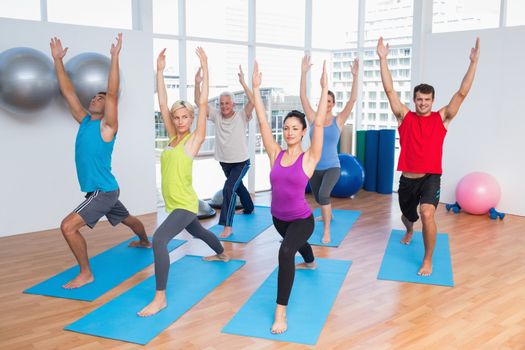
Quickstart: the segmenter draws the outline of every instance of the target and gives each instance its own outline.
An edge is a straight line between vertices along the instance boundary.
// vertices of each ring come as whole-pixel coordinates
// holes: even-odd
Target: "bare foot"
[[[203,260],[208,261],[217,261],[228,262],[230,259],[231,258],[227,255],[223,253],[214,255],[211,256],[203,257]]]
[[[322,242],[323,244],[327,244],[330,243],[331,239],[330,233],[329,231],[327,232],[325,231],[322,238]]]
[[[413,235],[413,231],[407,231],[406,233],[400,242],[401,243],[407,245],[409,245],[411,241]]]
[[[322,216],[317,216],[319,217],[315,217],[315,221],[323,221],[323,220]]]
[[[271,333],[276,334],[280,334],[284,333],[287,329],[286,310],[286,306],[281,305],[277,305],[275,313],[275,317],[274,322],[271,329]]]
[[[226,238],[230,236],[233,232],[232,227],[230,226],[224,226],[224,228],[222,232],[220,233],[219,237],[222,238]]]
[[[87,272],[89,273],[82,273],[78,275],[72,280],[61,287],[67,289],[72,289],[79,288],[94,281],[94,277],[91,272]]]
[[[151,316],[157,313],[163,309],[167,306],[165,291],[157,291],[154,298],[152,302],[145,307],[139,312],[137,314],[138,316],[145,317]]]
[[[317,265],[315,261],[308,263],[305,262],[301,263],[295,265],[296,269],[316,269]]]
[[[419,272],[418,270],[418,275],[423,276],[427,276],[431,275],[432,271],[432,262],[427,262],[429,261],[424,260],[421,266]]]
[[[145,248],[151,248],[152,246],[151,242],[148,240],[149,241],[137,240],[133,240],[135,241],[131,241],[128,245],[128,247]]]

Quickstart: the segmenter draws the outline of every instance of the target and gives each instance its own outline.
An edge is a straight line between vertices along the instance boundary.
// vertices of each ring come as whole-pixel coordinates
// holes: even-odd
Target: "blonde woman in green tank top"
[[[198,47],[196,52],[201,64],[199,70],[203,76],[202,91],[198,102],[199,108],[196,127],[194,131],[190,132],[194,116],[194,107],[186,101],[176,101],[170,110],[167,103],[167,94],[164,82],[163,72],[165,67],[165,48],[159,55],[157,61],[157,85],[159,104],[163,121],[169,137],[169,142],[161,157],[162,192],[167,211],[169,215],[156,231],[153,238],[153,245],[155,265],[156,291],[153,300],[138,313],[139,316],[152,316],[167,306],[166,297],[166,288],[170,263],[167,245],[170,240],[184,229],[195,237],[203,240],[216,254],[203,258],[208,261],[229,261],[229,257],[224,253],[224,249],[216,236],[211,232],[202,227],[197,218],[198,206],[198,198],[192,186],[192,170],[193,158],[198,152],[205,138],[206,121],[208,98],[208,72],[207,57],[203,49]]]

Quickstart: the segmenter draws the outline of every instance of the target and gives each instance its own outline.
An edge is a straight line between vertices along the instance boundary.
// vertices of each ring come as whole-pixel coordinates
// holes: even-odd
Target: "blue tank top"
[[[335,167],[340,168],[340,163],[338,153],[338,144],[340,136],[340,130],[338,126],[335,117],[332,121],[331,125],[324,127],[324,135],[323,140],[322,153],[321,158],[316,167],[316,170],[324,170]],[[312,137],[313,127],[310,127],[310,138]]]
[[[100,130],[100,120],[91,120],[91,115],[87,115],[80,124],[75,143],[75,158],[78,181],[83,192],[92,192],[98,190],[105,192],[114,191],[118,189],[118,184],[115,178],[111,172],[111,160],[116,134],[111,142],[105,142],[102,138]]]

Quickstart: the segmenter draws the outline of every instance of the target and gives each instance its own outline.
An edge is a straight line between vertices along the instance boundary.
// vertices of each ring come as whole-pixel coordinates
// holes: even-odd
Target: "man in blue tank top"
[[[95,280],[89,264],[86,241],[78,230],[86,225],[92,229],[102,216],[106,216],[113,226],[122,223],[127,226],[138,236],[140,240],[129,243],[129,247],[151,247],[143,225],[136,217],[132,216],[118,199],[119,195],[119,189],[117,181],[111,172],[111,157],[118,127],[118,115],[117,111],[119,82],[119,55],[122,45],[122,34],[118,34],[117,43],[111,46],[111,61],[107,91],[97,93],[90,102],[88,110],[84,109],[66,72],[62,60],[67,52],[67,48],[63,48],[60,39],[55,37],[51,39],[50,45],[60,89],[68,104],[71,114],[80,124],[75,145],[75,158],[78,180],[82,191],[86,193],[85,200],[62,221],[61,230],[80,267],[80,273],[72,280],[62,286],[67,289],[78,288]]]

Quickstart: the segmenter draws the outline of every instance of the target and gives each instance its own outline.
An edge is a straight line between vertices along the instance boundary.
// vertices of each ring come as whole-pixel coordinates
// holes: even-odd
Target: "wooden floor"
[[[503,221],[468,215],[447,213],[441,204],[437,212],[438,230],[449,234],[455,283],[454,288],[376,280],[390,230],[401,227],[397,196],[360,192],[355,199],[334,199],[334,208],[361,210],[362,214],[339,248],[313,247],[317,257],[351,259],[353,263],[315,348],[328,349],[525,349],[525,218],[509,215]],[[279,238],[273,227],[248,244],[225,243],[226,250],[232,257],[246,260],[247,264],[211,293],[146,346],[142,347],[133,344],[64,331],[63,327],[117,296],[153,273],[152,265],[92,303],[24,294],[23,290],[73,265],[74,259],[59,231],[55,230],[0,238],[0,349],[272,349],[307,349],[312,347],[225,334],[220,331],[276,266]],[[101,223],[93,230],[85,230],[90,255],[94,255],[128,238],[131,234],[121,225],[113,229],[106,223]],[[209,254],[210,250],[201,242],[193,240],[171,253],[172,260],[187,254]],[[153,232],[156,222],[156,214],[141,216],[149,232]],[[256,203],[268,203],[269,194],[257,194]],[[209,227],[217,221],[216,217],[204,222]],[[186,232],[179,238],[190,238]],[[129,305],[138,310],[141,305]]]

